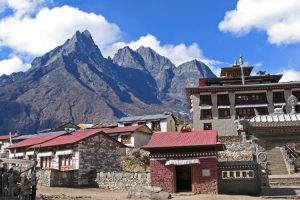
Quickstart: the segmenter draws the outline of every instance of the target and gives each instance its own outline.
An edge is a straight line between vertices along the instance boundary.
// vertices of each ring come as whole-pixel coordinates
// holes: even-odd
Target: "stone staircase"
[[[300,187],[300,174],[294,174],[292,175],[269,175],[269,183],[271,187],[281,187],[292,186],[296,186]]]
[[[267,151],[268,166],[269,174],[272,175],[283,175],[288,174],[288,173],[284,159],[282,154],[279,148],[273,148]]]

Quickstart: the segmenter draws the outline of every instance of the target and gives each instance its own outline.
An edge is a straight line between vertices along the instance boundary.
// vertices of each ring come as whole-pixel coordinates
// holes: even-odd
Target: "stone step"
[[[270,186],[300,186],[300,177],[283,177],[279,178],[269,178],[269,182]]]
[[[275,149],[268,150],[267,154],[268,164],[269,174],[288,174],[286,167],[286,165],[284,161],[284,159],[281,152],[279,148],[273,148]]]

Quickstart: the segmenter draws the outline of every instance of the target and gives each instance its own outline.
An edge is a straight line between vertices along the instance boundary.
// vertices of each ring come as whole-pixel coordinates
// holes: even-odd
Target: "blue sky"
[[[224,1],[214,0],[205,1],[193,0],[188,1],[178,0],[151,1],[135,0],[124,1],[114,0],[63,0],[59,1],[39,0],[3,0],[0,4],[0,74],[29,69],[31,61],[35,56],[39,56],[55,47],[73,35],[76,30],[88,29],[105,56],[112,56],[117,49],[127,45],[134,49],[141,45],[150,46],[159,53],[171,59],[176,65],[195,58],[204,61],[217,73],[219,67],[231,64],[234,59],[242,55],[247,63],[256,66],[256,70],[264,70],[270,73],[285,73],[285,80],[300,80],[299,52],[300,48],[300,3],[295,0],[263,0],[259,1],[249,0],[228,0]]]

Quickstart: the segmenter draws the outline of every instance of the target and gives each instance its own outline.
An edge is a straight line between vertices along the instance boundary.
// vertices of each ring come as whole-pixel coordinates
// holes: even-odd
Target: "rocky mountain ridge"
[[[54,127],[64,122],[87,123],[112,122],[123,116],[160,113],[168,111],[176,115],[183,112],[188,113],[185,91],[185,86],[197,86],[199,77],[215,77],[212,71],[203,63],[199,61],[191,61],[176,67],[169,59],[158,54],[149,47],[141,47],[135,51],[127,47],[122,48],[114,55],[113,59],[104,58],[88,31],[81,32],[77,31],[74,36],[62,45],[57,47],[44,55],[36,58],[32,62],[32,66],[29,71],[0,76],[0,131],[5,132],[17,130],[28,133],[34,132],[41,129]]]

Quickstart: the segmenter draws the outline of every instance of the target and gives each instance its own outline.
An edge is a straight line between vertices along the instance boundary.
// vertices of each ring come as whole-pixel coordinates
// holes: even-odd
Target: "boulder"
[[[129,191],[127,198],[130,199],[141,199],[158,200],[166,200],[171,198],[171,195],[167,192],[163,191],[163,189],[159,187],[145,186],[138,186]]]

